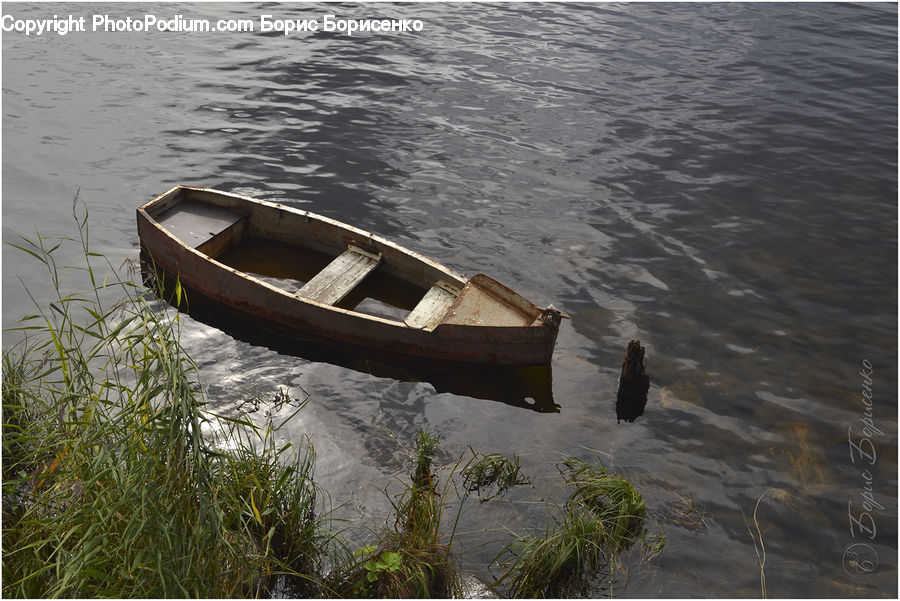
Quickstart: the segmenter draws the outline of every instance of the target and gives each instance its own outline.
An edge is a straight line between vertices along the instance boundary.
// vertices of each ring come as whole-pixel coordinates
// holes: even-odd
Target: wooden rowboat
[[[168,275],[177,277],[180,284],[286,335],[311,333],[337,343],[425,359],[483,364],[536,365],[550,362],[563,314],[552,306],[542,309],[482,273],[470,279],[386,239],[332,219],[287,206],[210,189],[176,186],[137,209],[138,231],[143,254]]]

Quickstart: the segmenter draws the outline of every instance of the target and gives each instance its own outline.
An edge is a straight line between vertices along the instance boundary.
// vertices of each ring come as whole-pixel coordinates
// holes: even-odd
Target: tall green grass
[[[51,302],[39,305],[14,328],[25,336],[19,344],[3,351],[3,595],[9,597],[227,597],[265,594],[272,582],[294,582],[314,591],[321,544],[327,539],[315,514],[317,491],[312,479],[313,451],[308,442],[291,449],[275,447],[271,424],[260,429],[245,421],[231,419],[228,453],[217,449],[215,437],[200,432],[208,423],[197,368],[179,343],[179,320],[141,286],[118,278],[109,264],[89,248],[87,211],[73,203],[79,238],[23,237],[13,245],[43,267],[54,290]],[[82,261],[74,267],[59,267],[55,256],[72,243],[80,246]],[[66,279],[85,284],[79,291],[66,291]]]

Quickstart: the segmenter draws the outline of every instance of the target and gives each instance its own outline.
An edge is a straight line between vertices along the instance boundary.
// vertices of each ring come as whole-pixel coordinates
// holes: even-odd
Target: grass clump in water
[[[494,583],[494,587],[507,583],[509,596],[517,598],[560,598],[584,596],[588,594],[596,576],[609,562],[603,546],[605,528],[597,518],[582,508],[571,508],[562,514],[562,519],[553,530],[549,528],[544,537],[528,536],[518,539],[504,550],[512,559],[512,564],[506,573]]]
[[[588,464],[573,457],[563,462],[565,467],[564,479],[575,487],[566,504],[570,506],[581,505],[591,510],[592,514],[604,525],[605,531],[604,541],[607,552],[614,557],[618,552],[628,548],[643,535],[646,510],[645,501],[635,490],[630,482],[621,475],[608,473],[604,467]]]
[[[197,368],[179,343],[178,316],[173,317],[139,285],[110,276],[99,277],[92,264],[99,257],[88,248],[87,212],[76,218],[81,239],[23,239],[14,245],[43,264],[53,289],[53,300],[19,322],[26,339],[3,353],[3,596],[8,597],[229,597],[262,595],[275,576],[292,577],[315,589],[315,566],[324,539],[315,515],[316,489],[312,480],[312,447],[306,443],[295,449],[275,449],[271,427],[261,431],[248,422],[231,419],[234,451],[222,451],[200,431],[207,422]],[[84,263],[74,267],[58,267],[54,256],[63,243],[80,242]],[[62,286],[65,275],[80,277],[88,283],[82,292],[66,292]]]
[[[419,598],[428,597],[447,598],[459,595],[460,589],[454,565],[455,560],[451,551],[451,542],[444,542],[441,532],[441,523],[444,510],[443,495],[435,490],[439,482],[431,464],[439,447],[439,439],[424,431],[419,432],[416,442],[411,480],[397,501],[392,501],[394,512],[394,525],[381,534],[375,544],[368,545],[354,553],[354,560],[346,563],[333,577],[335,591],[341,596],[369,598]]]
[[[543,537],[523,536],[506,547],[495,561],[502,561],[509,567],[493,586],[507,585],[510,596],[520,598],[589,596],[605,584],[612,592],[619,556],[644,537],[645,503],[629,482],[620,475],[608,473],[602,465],[592,465],[576,459],[568,459],[563,464],[563,478],[573,488],[554,527],[548,527]],[[657,554],[661,549],[660,542],[654,549]]]
[[[474,453],[474,457],[462,470],[463,484],[468,492],[477,492],[482,502],[504,495],[513,486],[528,484],[529,479],[520,473],[520,461],[518,456],[514,455],[512,461],[500,454],[482,454]],[[489,490],[495,486],[493,493],[482,496],[483,491]]]

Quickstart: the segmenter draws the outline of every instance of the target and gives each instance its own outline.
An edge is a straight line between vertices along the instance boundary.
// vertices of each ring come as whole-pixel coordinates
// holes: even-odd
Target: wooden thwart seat
[[[457,298],[459,291],[453,289],[445,284],[439,282],[432,286],[406,318],[403,322],[409,327],[418,329],[435,328]]]
[[[321,303],[331,305],[338,303],[344,298],[376,268],[381,259],[381,253],[373,254],[351,244],[345,252],[340,255],[296,292],[295,296]]]

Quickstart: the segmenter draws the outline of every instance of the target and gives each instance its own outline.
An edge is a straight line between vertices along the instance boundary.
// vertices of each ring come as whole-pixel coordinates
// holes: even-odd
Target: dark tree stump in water
[[[645,350],[641,345],[639,340],[632,340],[629,344],[624,359],[619,384],[616,406],[617,421],[625,420],[632,423],[637,417],[643,414],[649,389],[649,374],[644,365]]]

